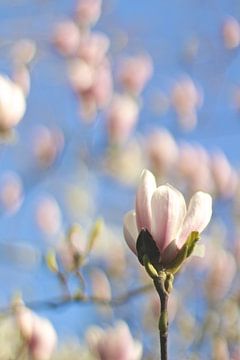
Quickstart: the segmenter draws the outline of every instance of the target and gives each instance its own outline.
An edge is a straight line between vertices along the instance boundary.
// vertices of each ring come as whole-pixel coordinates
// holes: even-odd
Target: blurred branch
[[[63,307],[72,304],[78,303],[87,304],[91,304],[107,306],[118,306],[122,305],[132,298],[136,296],[150,291],[154,289],[152,283],[147,284],[119,295],[109,300],[92,295],[86,295],[79,293],[74,295],[70,295],[62,297],[58,297],[47,300],[34,301],[25,303],[26,307],[39,310],[44,309],[55,309]],[[0,308],[0,317],[4,317],[13,314],[13,307],[8,307],[6,308]]]

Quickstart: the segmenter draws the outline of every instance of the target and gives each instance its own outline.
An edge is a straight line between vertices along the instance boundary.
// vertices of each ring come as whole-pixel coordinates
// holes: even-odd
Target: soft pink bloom
[[[95,24],[98,20],[101,14],[101,10],[102,2],[101,0],[78,0],[77,6],[75,12],[75,16],[77,21],[81,27],[89,27]]]
[[[239,46],[240,42],[240,25],[238,21],[233,17],[228,17],[225,21],[223,25],[222,31],[224,44],[227,49],[233,49]]]
[[[103,60],[109,48],[110,42],[108,37],[103,33],[98,32],[94,32],[94,33],[87,34],[86,36],[82,37],[79,47],[78,52],[78,56],[87,63],[96,66],[100,64]]]
[[[36,210],[36,220],[37,224],[39,227],[46,235],[51,236],[55,235],[60,231],[62,222],[62,217],[60,208],[57,202],[53,197],[49,196],[46,196],[39,199]]]
[[[111,300],[111,288],[110,283],[105,273],[100,269],[95,268],[91,272],[92,294],[97,297],[103,299],[104,299],[107,301]]]
[[[217,194],[223,197],[229,197],[233,196],[236,191],[238,183],[238,177],[236,172],[231,166],[227,158],[223,152],[219,151],[214,154],[213,155],[211,161],[211,167],[212,175],[214,182]]]
[[[196,124],[197,120],[197,110],[202,104],[203,100],[203,96],[201,91],[195,85],[191,78],[185,77],[175,83],[172,89],[171,96],[172,104],[179,118],[180,123],[186,130],[190,130],[194,128]]]
[[[30,87],[31,83],[30,75],[29,71],[26,66],[22,65],[21,66],[17,66],[14,70],[13,76],[12,77],[14,82],[18,85],[19,85],[22,90],[24,95],[26,96],[28,95],[30,91]]]
[[[212,175],[210,169],[210,158],[208,152],[201,146],[197,144],[192,145],[187,143],[185,144],[181,144],[179,148],[179,155],[177,163],[177,167],[179,174],[183,177],[184,183],[186,183],[191,191],[196,191],[200,190],[208,192],[212,191],[213,187],[213,182]]]
[[[142,356],[142,345],[137,341],[133,339],[127,324],[123,321],[119,321],[113,328],[109,328],[105,331],[97,326],[89,329],[87,333],[87,341],[91,350],[99,360],[140,360]]]
[[[21,39],[16,42],[13,46],[11,50],[12,57],[15,65],[18,66],[25,66],[32,62],[36,54],[37,50],[36,43],[31,39],[25,38],[27,39]]]
[[[138,119],[139,109],[137,102],[134,99],[127,95],[116,94],[113,98],[107,113],[107,128],[109,136],[111,142],[115,143],[119,143],[124,142],[128,138],[134,127]]]
[[[17,307],[16,312],[16,319],[17,325],[22,335],[28,346],[28,349],[32,359],[35,360],[50,360],[53,352],[56,346],[57,340],[57,335],[51,323],[47,319],[40,317],[33,312],[27,308],[21,305]]]
[[[166,129],[162,129],[154,132],[147,138],[146,150],[148,158],[149,158],[152,169],[158,174],[164,174],[164,172],[173,166],[177,160],[178,156],[178,147],[174,139],[170,133]]]
[[[93,84],[94,83],[95,73],[95,68],[94,68],[86,62],[83,60],[77,58],[73,60],[72,60],[69,65],[69,78],[72,88],[73,86],[74,91],[80,94],[85,91],[89,90]]]
[[[237,270],[236,262],[232,254],[228,252],[221,248],[219,249],[216,248],[214,254],[212,254],[211,261],[209,264],[209,271],[207,277],[206,286],[206,290],[207,294],[211,299],[216,300],[224,297],[229,290],[231,286]]]
[[[137,95],[142,92],[143,89],[148,80],[151,78],[153,71],[153,67],[152,60],[148,54],[144,54],[142,55],[125,58],[122,62],[119,71],[119,80],[125,90],[129,91],[129,92]]]
[[[68,56],[76,54],[77,51],[79,47],[81,37],[80,32],[77,26],[74,22],[70,20],[66,20],[66,21],[59,23],[54,30],[53,38],[53,42],[58,51],[63,55]]]
[[[226,339],[223,337],[216,337],[213,342],[212,351],[212,359],[217,360],[231,360],[229,351],[228,347],[228,343]]]
[[[23,188],[22,181],[19,175],[13,172],[6,172],[1,176],[0,181],[0,202],[1,204],[7,212],[12,213],[16,212],[18,210],[22,203],[23,197]]]
[[[124,233],[126,241],[131,250],[136,254],[136,242],[138,234],[142,229],[147,229],[151,234],[159,250],[162,260],[166,261],[174,257],[185,242],[192,231],[202,232],[208,224],[211,218],[212,212],[212,200],[209,194],[199,191],[194,194],[189,203],[188,209],[186,209],[186,204],[183,195],[176,189],[169,185],[164,185],[157,187],[155,179],[152,173],[145,169],[142,173],[136,196],[136,208],[125,215],[124,220]]]
[[[60,129],[57,128],[51,129],[45,126],[38,126],[34,129],[33,140],[33,151],[35,158],[36,156],[37,161],[41,166],[46,167],[52,165],[61,151],[63,147],[64,143],[64,139],[63,134]]]
[[[0,75],[0,130],[5,131],[3,130],[8,130],[17,125],[20,121],[24,115],[26,107],[26,104],[24,94],[21,88],[15,83],[5,76]]]

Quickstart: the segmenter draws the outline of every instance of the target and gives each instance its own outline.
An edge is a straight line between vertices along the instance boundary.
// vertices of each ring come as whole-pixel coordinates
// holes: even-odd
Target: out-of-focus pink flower
[[[88,330],[86,336],[90,349],[95,355],[100,360],[140,360],[142,356],[142,347],[141,343],[133,339],[127,324],[123,321],[119,322],[113,328],[109,328],[105,331],[98,327],[93,327]]]
[[[46,167],[52,165],[58,155],[61,151],[63,147],[64,143],[64,139],[63,134],[58,128],[50,129],[44,126],[39,126],[34,129],[33,144],[33,152],[37,160],[41,166]]]
[[[179,173],[184,180],[188,185],[191,191],[204,190],[202,191],[211,192],[213,189],[213,182],[212,175],[210,169],[210,158],[207,152],[202,146],[198,145],[191,145],[186,143],[179,146],[179,157],[177,163],[177,168]]]
[[[179,118],[180,122],[186,130],[190,130],[194,128],[196,124],[197,118],[196,110],[201,106],[203,100],[203,96],[201,92],[190,78],[186,77],[176,82],[172,89],[171,96],[172,104]]]
[[[56,346],[57,340],[57,335],[55,330],[50,322],[46,319],[38,316],[33,312],[27,308],[22,305],[17,307],[16,312],[16,319],[17,325],[23,337],[27,344],[29,352],[33,360],[49,360],[51,357]]]
[[[11,172],[6,172],[1,176],[0,181],[0,200],[1,204],[7,212],[13,213],[17,211],[19,208],[22,202],[23,198],[23,190],[22,181],[18,174]]]
[[[75,55],[79,47],[81,37],[80,32],[77,25],[71,20],[67,20],[58,24],[54,30],[53,38],[53,42],[58,51],[63,55],[68,56]]]
[[[85,61],[79,59],[75,59],[69,63],[69,77],[71,85],[76,93],[82,94],[81,93],[90,89],[94,82],[95,73],[95,69]]]
[[[122,85],[124,89],[133,94],[137,95],[142,92],[143,89],[147,82],[151,78],[153,71],[153,67],[152,60],[149,55],[143,54],[145,55],[141,55],[133,57],[125,58],[122,62],[120,66],[119,73],[119,80]]]
[[[101,0],[78,0],[78,2],[75,11],[75,17],[77,21],[81,27],[89,27],[95,24],[98,20],[101,14],[101,10],[102,2]]]
[[[113,98],[107,113],[107,128],[110,141],[114,143],[119,143],[124,142],[128,138],[134,127],[138,119],[139,109],[137,102],[134,99],[127,95],[116,94]]]
[[[136,197],[136,209],[127,213],[124,218],[124,234],[126,242],[132,251],[136,254],[136,242],[139,232],[143,229],[147,229],[152,236],[159,250],[162,262],[167,262],[175,257],[179,250],[183,245],[192,231],[202,232],[208,224],[211,218],[212,212],[212,200],[209,194],[202,192],[196,192],[189,202],[188,210],[183,196],[178,190],[169,185],[164,185],[157,187],[155,179],[152,173],[146,169],[142,173]]]
[[[223,25],[222,32],[224,44],[227,49],[233,49],[239,46],[240,42],[240,25],[238,21],[233,17],[228,17],[225,21]]]
[[[25,97],[21,88],[15,83],[5,76],[0,75],[0,130],[5,131],[10,129],[18,124],[24,115],[26,107]]]
[[[37,48],[35,43],[33,40],[29,39],[20,39],[13,45],[12,50],[12,55],[14,63],[18,66],[25,66],[29,64],[34,58],[36,55]]]
[[[30,74],[26,66],[22,65],[24,66],[19,66],[14,69],[13,77],[13,81],[22,89],[24,95],[27,97],[30,91],[30,87],[31,83]]]
[[[99,32],[95,32],[93,33],[87,34],[86,36],[82,37],[79,47],[78,52],[78,56],[87,63],[92,65],[95,66],[99,65],[103,60],[109,48],[110,43],[109,38],[104,34]]]
[[[106,275],[102,270],[98,269],[95,269],[91,271],[91,273],[92,291],[93,295],[101,299],[103,299],[107,301],[111,300],[111,287],[108,279]]]
[[[223,197],[229,197],[233,196],[236,191],[238,183],[238,177],[236,171],[234,171],[224,153],[220,151],[219,151],[212,155],[211,168],[212,174],[217,194]]]
[[[61,219],[62,221],[61,211],[58,204],[54,198],[50,196],[46,196],[39,199],[36,210],[36,220],[39,227],[46,235],[51,236],[55,235],[60,231],[61,227]]]
[[[147,138],[146,150],[148,158],[149,158],[151,166],[155,173],[159,175],[163,175],[177,160],[178,156],[178,147],[174,139],[170,133],[166,129],[162,129],[154,132]]]
[[[206,290],[207,294],[211,299],[216,300],[224,297],[230,288],[235,275],[237,269],[235,260],[232,254],[228,252],[221,248],[216,250],[211,259],[211,263],[209,263],[209,271],[207,277],[206,286]]]

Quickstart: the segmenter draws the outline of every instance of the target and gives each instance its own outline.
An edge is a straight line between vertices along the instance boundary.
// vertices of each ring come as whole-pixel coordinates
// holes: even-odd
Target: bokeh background
[[[168,182],[178,187],[189,197],[196,190],[210,191],[215,199],[212,225],[203,242],[216,245],[222,251],[229,251],[234,270],[222,269],[215,264],[215,272],[233,273],[230,283],[216,286],[224,287],[222,299],[239,292],[239,281],[237,273],[237,262],[240,258],[238,221],[239,216],[240,90],[240,26],[240,1],[189,0],[157,1],[131,0],[103,0],[100,19],[86,30],[78,24],[82,36],[88,36],[88,32],[101,32],[108,38],[109,47],[105,55],[108,62],[106,66],[113,79],[113,93],[125,94],[134,100],[138,113],[125,132],[116,124],[116,133],[111,129],[117,116],[110,114],[112,94],[105,106],[88,116],[84,112],[89,110],[82,92],[72,79],[83,76],[78,82],[83,83],[88,69],[76,71],[73,61],[80,57],[76,50],[67,50],[75,36],[70,28],[60,32],[59,25],[67,21],[77,24],[76,15],[77,1],[63,0],[0,0],[0,72],[30,87],[26,100],[26,111],[19,124],[2,132],[0,150],[0,281],[1,285],[0,306],[4,311],[18,291],[26,303],[62,297],[62,288],[56,276],[46,265],[45,256],[51,248],[57,252],[70,226],[78,222],[82,227],[81,242],[99,217],[104,219],[104,231],[90,258],[81,271],[87,290],[91,293],[90,272],[95,267],[105,270],[115,297],[148,281],[134,256],[125,245],[122,231],[123,215],[133,207],[136,187],[142,169],[148,166],[158,177],[159,183]],[[228,359],[217,355],[214,343],[203,338],[185,340],[193,330],[195,335],[209,313],[220,321],[213,338],[226,339],[229,353],[233,354],[239,345],[239,307],[233,315],[235,334],[227,338],[222,322],[224,316],[219,306],[220,315],[213,305],[214,300],[206,300],[204,289],[211,270],[205,259],[203,267],[197,259],[176,280],[177,297],[185,299],[178,310],[184,316],[170,327],[171,359],[176,358],[176,351],[181,351],[181,359]],[[133,334],[144,346],[144,358],[156,359],[157,334],[148,314],[143,321],[138,320],[149,299],[139,294],[124,305],[105,311],[92,304],[72,304],[55,309],[40,306],[36,311],[50,320],[56,329],[60,345],[70,340],[82,343],[87,328],[94,323],[104,327],[118,319],[126,320]],[[143,54],[152,63],[142,92],[131,95],[118,77],[123,58]],[[171,140],[163,138],[151,139],[152,134],[166,131]],[[75,278],[69,278],[69,286],[72,292],[79,286]],[[150,144],[155,142],[156,148],[151,153]],[[126,120],[122,104],[119,111]],[[215,257],[222,256],[211,248]],[[229,355],[229,359],[240,359],[234,355]],[[187,335],[180,340],[180,331]],[[107,85],[102,80],[101,91]],[[116,263],[114,271],[109,262]],[[136,78],[140,71],[136,65]]]

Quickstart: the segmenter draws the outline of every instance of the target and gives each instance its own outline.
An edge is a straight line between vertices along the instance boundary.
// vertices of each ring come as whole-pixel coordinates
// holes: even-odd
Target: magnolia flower
[[[51,357],[56,345],[57,341],[57,335],[55,330],[49,320],[44,318],[40,317],[30,310],[24,306],[17,307],[16,316],[16,322],[19,329],[24,340],[26,341],[30,355],[33,360],[49,360]]]
[[[176,189],[169,185],[164,185],[157,187],[155,179],[152,173],[145,169],[142,173],[136,197],[136,209],[127,213],[124,218],[124,234],[126,242],[132,251],[137,255],[136,242],[138,235],[142,229],[147,229],[155,242],[161,256],[160,260],[164,263],[173,259],[186,241],[191,232],[196,231],[201,233],[209,223],[212,213],[212,200],[210,195],[200,191],[195,193],[191,199],[187,210],[186,205],[183,195]]]
[[[17,125],[24,115],[26,107],[25,97],[23,92],[21,88],[15,83],[5,76],[0,75],[0,130],[4,131],[8,130]]]
[[[97,359],[102,360],[140,360],[142,356],[142,347],[141,343],[133,339],[127,324],[123,321],[119,321],[114,328],[109,328],[105,331],[102,329],[96,326],[91,327],[87,332],[86,338],[89,345],[90,349]]]

